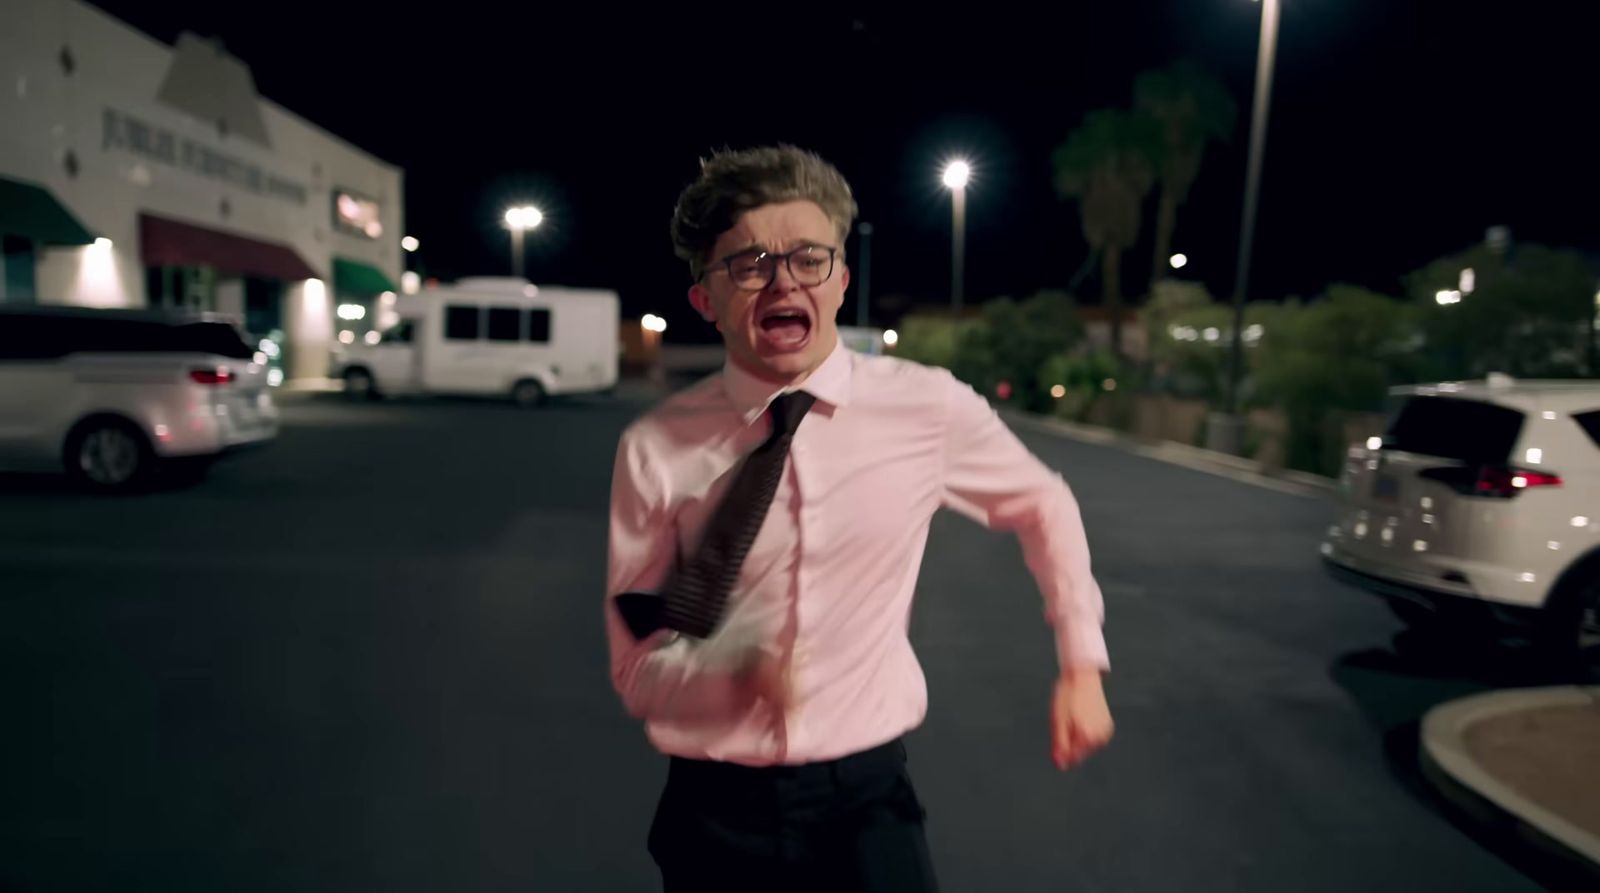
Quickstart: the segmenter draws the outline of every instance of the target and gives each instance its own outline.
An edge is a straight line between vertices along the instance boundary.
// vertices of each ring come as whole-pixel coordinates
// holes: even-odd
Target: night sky
[[[628,314],[663,313],[675,340],[710,334],[683,301],[688,274],[671,253],[666,227],[676,195],[711,148],[785,141],[815,149],[837,164],[852,183],[865,220],[873,222],[872,292],[881,323],[912,304],[948,300],[950,200],[937,182],[941,161],[957,152],[972,157],[976,173],[969,191],[968,299],[1064,287],[1087,256],[1074,205],[1058,200],[1051,185],[1050,153],[1089,109],[1129,105],[1136,73],[1188,55],[1214,70],[1235,93],[1241,116],[1232,144],[1213,148],[1178,225],[1174,248],[1192,258],[1185,273],[1225,297],[1233,284],[1260,6],[1247,0],[1103,0],[1032,12],[974,3],[955,19],[920,10],[820,4],[677,5],[674,11],[624,13],[616,3],[502,5],[463,0],[411,15],[395,4],[348,10],[334,3],[233,4],[104,0],[98,6],[168,43],[184,29],[215,37],[252,67],[260,93],[406,171],[406,232],[421,239],[424,270],[446,277],[509,272],[509,244],[500,215],[511,202],[532,201],[548,214],[527,249],[530,278],[538,282],[616,288]],[[1330,282],[1347,281],[1398,294],[1398,277],[1504,223],[1517,239],[1600,250],[1600,166],[1595,162],[1598,3],[1369,0],[1285,0],[1250,295],[1263,299],[1316,295]],[[1142,241],[1125,259],[1125,289],[1137,293],[1148,274],[1153,194]],[[1092,278],[1079,288],[1088,303],[1098,299]]]

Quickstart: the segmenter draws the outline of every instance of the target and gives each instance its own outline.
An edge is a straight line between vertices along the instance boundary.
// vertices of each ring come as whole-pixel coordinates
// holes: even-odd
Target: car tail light
[[[231,383],[234,379],[233,371],[229,368],[224,366],[219,367],[195,368],[190,370],[189,375],[194,382],[204,385],[225,385]]]
[[[1446,484],[1462,495],[1504,499],[1513,498],[1523,491],[1532,488],[1561,486],[1563,482],[1560,476],[1552,473],[1498,466],[1470,467],[1456,466],[1427,469],[1419,473],[1421,477]]]

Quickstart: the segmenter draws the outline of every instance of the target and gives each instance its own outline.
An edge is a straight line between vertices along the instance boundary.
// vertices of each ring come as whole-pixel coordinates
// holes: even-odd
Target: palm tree
[[[1141,206],[1154,181],[1160,140],[1155,121],[1137,112],[1111,109],[1090,112],[1054,154],[1055,185],[1060,195],[1078,199],[1084,235],[1091,249],[1100,256],[1104,302],[1111,319],[1112,352],[1122,355],[1122,309],[1120,262],[1122,253],[1136,242],[1141,228]]]
[[[1227,142],[1233,131],[1238,111],[1233,98],[1215,77],[1192,61],[1183,60],[1161,69],[1144,72],[1137,78],[1134,91],[1135,107],[1157,121],[1160,127],[1161,152],[1158,168],[1160,191],[1150,283],[1151,291],[1166,270],[1178,213],[1198,175],[1206,146],[1213,140]]]

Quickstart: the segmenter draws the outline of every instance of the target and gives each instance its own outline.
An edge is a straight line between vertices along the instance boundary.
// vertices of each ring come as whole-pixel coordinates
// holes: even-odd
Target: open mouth
[[[781,351],[789,351],[803,348],[809,341],[812,325],[809,314],[798,308],[773,308],[763,313],[757,322],[762,339],[770,348]]]

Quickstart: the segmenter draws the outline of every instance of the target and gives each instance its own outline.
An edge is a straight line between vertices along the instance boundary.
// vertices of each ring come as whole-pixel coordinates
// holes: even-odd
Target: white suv
[[[1497,619],[1530,625],[1549,654],[1582,672],[1600,676],[1600,383],[1525,381],[1494,375],[1488,381],[1399,388],[1392,393],[1400,401],[1385,435],[1350,447],[1340,483],[1340,516],[1321,548],[1327,566],[1337,577],[1383,595],[1403,619],[1418,624],[1484,610]]]
[[[235,449],[272,440],[278,431],[278,412],[268,391],[265,364],[226,318],[204,315],[57,307],[0,308],[0,471],[37,471],[61,469],[93,488],[111,490],[135,489],[161,470],[196,478],[213,458]]]

